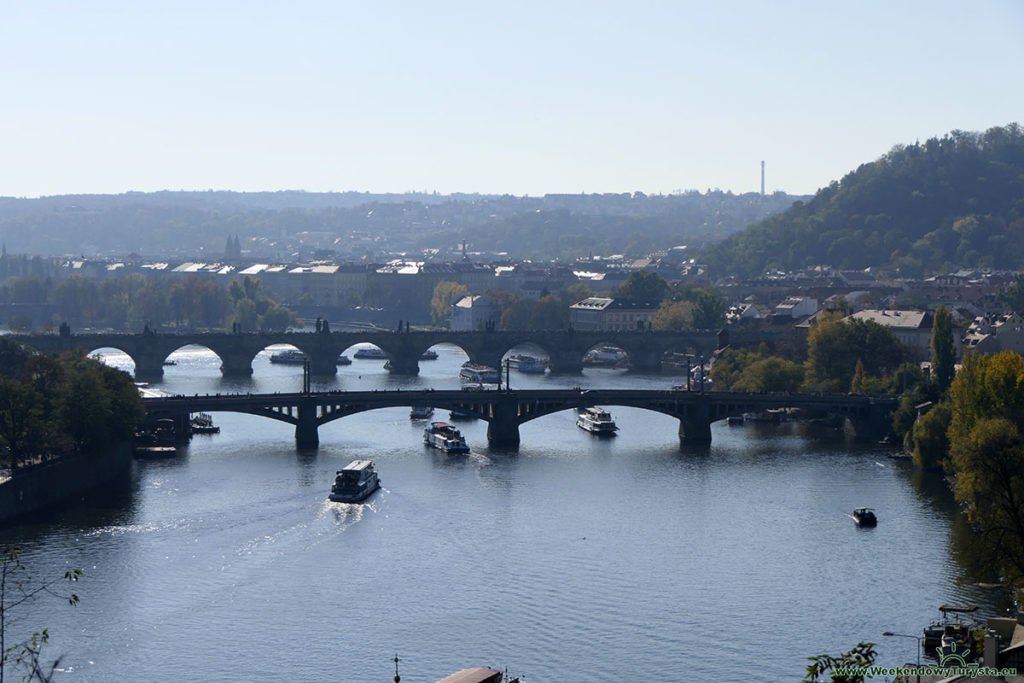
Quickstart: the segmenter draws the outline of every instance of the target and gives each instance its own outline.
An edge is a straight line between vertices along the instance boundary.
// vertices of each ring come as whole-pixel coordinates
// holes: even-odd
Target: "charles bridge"
[[[586,351],[604,344],[620,347],[628,354],[631,369],[640,372],[658,372],[665,352],[673,352],[708,357],[720,346],[720,333],[713,331],[671,332],[649,331],[626,332],[536,331],[484,331],[478,332],[424,331],[396,332],[385,331],[246,333],[193,333],[167,334],[148,332],[133,334],[70,334],[65,328],[60,334],[14,335],[9,337],[51,355],[76,348],[89,352],[104,348],[115,348],[125,353],[135,362],[135,376],[140,379],[154,379],[163,376],[163,364],[170,354],[186,345],[197,345],[210,349],[222,360],[221,371],[225,376],[247,376],[253,373],[252,360],[269,345],[288,344],[303,352],[310,363],[310,373],[321,376],[336,374],[336,358],[354,344],[373,343],[388,355],[390,373],[414,375],[419,373],[419,359],[423,352],[436,344],[449,343],[460,347],[473,362],[498,368],[505,353],[519,345],[532,344],[543,350],[549,359],[551,373],[579,374]]]
[[[839,394],[757,393],[604,389],[504,390],[477,391],[425,389],[421,390],[309,392],[274,394],[237,394],[155,397],[143,399],[149,419],[169,418],[176,420],[184,431],[189,413],[228,411],[262,416],[294,425],[296,442],[299,447],[316,447],[319,443],[319,426],[356,413],[382,408],[419,405],[463,412],[488,422],[488,444],[500,447],[515,447],[520,443],[519,426],[528,421],[559,411],[597,406],[629,406],[658,412],[679,419],[679,441],[686,444],[705,444],[711,441],[711,423],[728,417],[781,408],[797,408],[842,416],[848,419],[858,437],[875,440],[888,434],[891,413],[897,405],[897,398]]]

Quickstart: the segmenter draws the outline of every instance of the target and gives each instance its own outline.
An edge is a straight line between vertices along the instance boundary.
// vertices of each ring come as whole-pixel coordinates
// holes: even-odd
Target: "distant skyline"
[[[128,2],[0,2],[0,197],[169,190],[437,192],[524,194],[699,190],[760,191],[762,159],[766,162],[766,190],[808,195],[899,144],[910,144],[957,129],[977,131],[1024,120],[1020,68],[1024,61],[1024,3],[1012,0],[827,3],[797,2],[519,2],[515,3],[267,1],[146,3]]]

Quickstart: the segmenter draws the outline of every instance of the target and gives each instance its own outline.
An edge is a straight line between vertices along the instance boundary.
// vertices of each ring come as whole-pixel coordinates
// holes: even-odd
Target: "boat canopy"
[[[977,610],[977,606],[960,606],[948,604],[945,604],[939,607],[939,610],[944,613],[948,612],[969,613],[973,612]]]

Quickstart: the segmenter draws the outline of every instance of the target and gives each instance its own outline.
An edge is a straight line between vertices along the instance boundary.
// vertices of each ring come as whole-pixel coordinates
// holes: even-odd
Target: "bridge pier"
[[[552,374],[572,374],[577,375],[582,374],[583,369],[582,358],[582,353],[574,351],[564,352],[551,351],[549,354],[549,369]]]
[[[491,404],[492,417],[488,422],[487,436],[489,445],[493,447],[518,447],[520,443],[519,422],[516,412],[516,401],[512,396],[503,397]]]
[[[162,377],[164,373],[163,368],[163,362],[164,358],[159,354],[136,354],[132,357],[135,363],[135,377],[138,379],[158,379]]]
[[[242,354],[225,354],[221,356],[222,360],[221,371],[224,376],[243,377],[251,376],[253,372],[251,361],[253,357]]]
[[[337,356],[332,353],[313,353],[308,355],[310,362],[310,374],[319,376],[332,375],[337,374]]]
[[[295,430],[296,447],[300,448],[318,448],[319,442],[317,419],[317,408],[316,403],[311,400],[301,402],[298,406],[298,412]]]
[[[388,364],[388,369],[390,374],[415,376],[419,374],[419,353],[414,355],[398,354],[392,354]]]
[[[687,405],[683,416],[680,420],[679,432],[680,442],[684,444],[708,444],[712,442],[710,406],[705,402]]]

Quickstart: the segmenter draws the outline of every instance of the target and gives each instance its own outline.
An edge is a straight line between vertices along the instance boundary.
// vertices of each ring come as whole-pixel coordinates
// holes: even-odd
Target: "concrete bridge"
[[[679,419],[679,437],[682,443],[711,443],[711,423],[732,416],[775,408],[795,407],[841,415],[850,420],[858,437],[879,439],[888,433],[891,413],[899,402],[893,397],[775,393],[762,394],[663,390],[579,389],[490,391],[429,390],[373,391],[240,395],[175,396],[143,399],[148,415],[152,419],[169,417],[184,422],[189,413],[226,411],[259,415],[294,425],[296,442],[299,447],[316,447],[319,443],[318,428],[322,425],[353,414],[380,408],[418,405],[465,412],[488,422],[489,445],[515,447],[520,443],[519,426],[533,419],[563,410],[596,406],[631,406],[665,414]]]
[[[653,372],[660,370],[663,354],[670,351],[708,356],[718,348],[718,333],[713,331],[665,332],[494,331],[488,332],[454,332],[441,330],[420,332],[380,332],[368,331],[322,333],[308,332],[260,333],[246,334],[208,333],[158,334],[149,332],[137,334],[74,334],[14,335],[10,338],[50,354],[76,349],[91,352],[101,348],[114,348],[126,353],[135,363],[135,376],[140,379],[153,379],[163,375],[163,362],[171,353],[187,345],[205,346],[220,357],[222,374],[229,376],[247,376],[252,374],[252,359],[269,345],[289,344],[303,352],[309,360],[311,374],[323,376],[336,374],[336,357],[356,343],[373,343],[388,355],[390,373],[418,375],[420,355],[435,344],[450,343],[464,350],[471,361],[499,368],[502,357],[514,347],[529,343],[541,348],[549,356],[551,373],[581,373],[584,353],[605,343],[616,346],[628,353],[630,366],[634,371]]]

